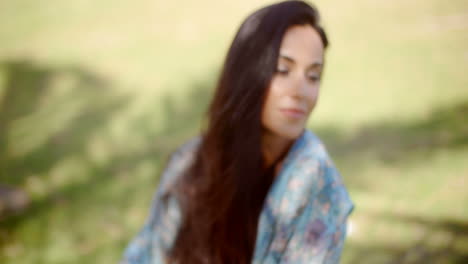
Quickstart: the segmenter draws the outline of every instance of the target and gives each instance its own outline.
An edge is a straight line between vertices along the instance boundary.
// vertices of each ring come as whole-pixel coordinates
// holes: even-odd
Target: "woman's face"
[[[280,48],[276,71],[270,83],[263,108],[261,117],[262,125],[266,133],[270,133],[288,139],[295,139],[301,134],[306,124],[307,120],[317,101],[319,91],[321,72],[322,72],[324,49],[319,35],[315,29],[309,25],[297,25],[289,28],[283,37]]]

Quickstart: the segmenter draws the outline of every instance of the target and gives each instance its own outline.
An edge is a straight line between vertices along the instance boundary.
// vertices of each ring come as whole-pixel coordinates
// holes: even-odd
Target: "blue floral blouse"
[[[279,173],[276,177],[268,193],[259,218],[256,242],[252,264],[258,264],[289,263],[293,264],[310,263],[319,263],[330,264],[339,262],[346,235],[346,227],[347,219],[355,206],[352,202],[339,174],[319,138],[309,130],[304,130],[300,137],[296,140],[286,156]],[[126,249],[121,264],[165,264],[165,254],[170,248],[175,238],[181,219],[181,215],[176,198],[169,196],[166,192],[175,179],[192,162],[194,151],[200,142],[200,138],[195,138],[184,145],[172,155],[168,164],[161,177],[161,181],[152,203],[150,214],[143,228],[131,242]]]

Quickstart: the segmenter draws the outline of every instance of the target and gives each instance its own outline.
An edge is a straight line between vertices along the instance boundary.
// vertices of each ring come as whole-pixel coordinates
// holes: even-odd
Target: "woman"
[[[126,249],[123,263],[236,263],[338,263],[346,233],[346,220],[354,207],[336,169],[319,139],[305,128],[308,117],[316,104],[324,61],[324,51],[328,44],[327,36],[319,23],[319,15],[315,8],[301,1],[287,1],[265,7],[255,12],[244,21],[236,35],[228,52],[215,94],[207,114],[208,124],[201,136],[190,141],[173,154],[165,170],[151,209],[150,217],[142,230]]]

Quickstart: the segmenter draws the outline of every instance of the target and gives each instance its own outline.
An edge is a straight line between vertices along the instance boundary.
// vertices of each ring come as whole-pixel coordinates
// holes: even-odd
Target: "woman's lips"
[[[306,112],[300,109],[290,108],[285,108],[280,110],[286,117],[294,119],[300,119],[304,117]]]

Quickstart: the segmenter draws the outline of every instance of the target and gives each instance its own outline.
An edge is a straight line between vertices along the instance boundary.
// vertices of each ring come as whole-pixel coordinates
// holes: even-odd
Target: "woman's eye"
[[[283,68],[279,68],[275,71],[278,73],[283,75],[287,75],[289,71],[288,70],[288,69]]]
[[[312,75],[308,76],[308,79],[314,82],[316,82],[320,80],[320,76],[316,75]]]

